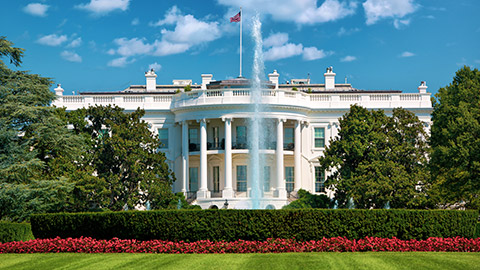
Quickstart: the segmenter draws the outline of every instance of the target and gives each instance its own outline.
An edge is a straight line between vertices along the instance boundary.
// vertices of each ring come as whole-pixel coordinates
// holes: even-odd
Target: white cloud
[[[272,34],[267,38],[263,41],[263,46],[269,48],[267,47],[280,46],[286,44],[289,38],[287,33],[275,33],[273,34]]]
[[[23,8],[23,11],[29,14],[36,16],[44,17],[47,16],[47,10],[48,12],[49,5],[47,5],[39,3],[31,3],[29,4]]]
[[[393,23],[395,28],[397,29],[401,29],[405,26],[408,26],[410,23],[410,19],[395,19]]]
[[[140,21],[138,18],[134,18],[131,22],[131,25],[135,25],[133,26],[139,25]]]
[[[115,67],[124,67],[129,64],[135,62],[135,59],[128,60],[128,58],[126,57],[121,57],[114,59],[108,62],[108,66]]]
[[[151,69],[155,69],[153,70],[157,71],[161,70],[162,66],[156,62],[149,65],[149,70]]]
[[[261,14],[266,14],[271,16],[274,21],[281,21],[294,22],[298,24],[313,24],[339,20],[355,13],[357,6],[357,2],[355,1],[325,0],[319,7],[317,4],[317,0],[278,0],[274,1],[268,0],[217,0],[219,4],[220,4],[234,8],[242,7],[245,14],[257,11]]]
[[[189,44],[181,43],[172,43],[163,40],[161,41],[156,40],[154,44],[155,51],[154,49],[153,54],[155,56],[162,56],[176,54],[185,52],[191,47]]]
[[[118,49],[114,50],[109,50],[109,54],[113,54],[116,53],[122,56],[131,56],[135,55],[148,54],[152,52],[153,48],[152,44],[145,43],[145,39],[131,38],[133,39],[120,38],[118,38],[114,40],[114,42],[118,47]]]
[[[291,57],[293,56],[300,55],[303,53],[303,45],[301,44],[297,44],[287,43],[287,44],[277,47],[272,47],[265,52],[264,55],[264,60],[267,61],[273,61]]]
[[[303,50],[303,59],[308,61],[320,59],[325,57],[330,54],[332,53],[328,52],[324,52],[324,50],[319,50],[315,47],[305,47]]]
[[[78,38],[77,38],[71,41],[67,46],[69,48],[74,48],[79,47],[82,43],[82,38],[80,37]]]
[[[94,15],[98,16],[105,15],[113,11],[117,10],[126,11],[128,8],[130,0],[90,0],[90,2],[86,4],[75,5],[76,8],[85,10],[90,12]]]
[[[110,61],[109,66],[124,66],[131,62],[126,58],[137,55],[145,55],[162,56],[176,54],[185,52],[193,47],[210,42],[220,37],[221,33],[218,22],[214,22],[204,21],[197,19],[192,15],[183,15],[177,7],[175,5],[167,11],[164,18],[154,23],[149,23],[152,26],[174,27],[170,29],[162,28],[160,32],[162,35],[161,39],[157,39],[150,43],[144,38],[118,38],[113,41],[117,47],[116,49],[110,49],[106,52],[111,55],[119,55],[123,57]]]
[[[324,50],[320,50],[315,47],[304,47],[302,43],[297,44],[291,43],[287,43],[289,38],[287,33],[274,33],[264,40],[263,44],[265,48],[269,48],[264,52],[264,61],[274,61],[295,56],[302,55],[304,60],[309,61],[323,58],[333,53],[334,52],[325,52]]]
[[[366,22],[367,25],[371,25],[382,19],[391,18],[398,19],[402,18],[407,15],[416,11],[418,7],[418,5],[414,3],[414,0],[367,0],[363,5],[367,19]]]
[[[340,36],[345,36],[350,35],[356,32],[360,31],[360,29],[359,28],[355,28],[347,29],[343,27],[341,27],[338,32],[337,35]]]
[[[415,54],[411,52],[406,51],[404,52],[398,56],[403,58],[415,56]]]
[[[62,35],[50,34],[52,35],[47,35],[42,37],[37,40],[37,43],[39,43],[43,45],[54,46],[58,46],[67,41],[67,37],[66,35]]]
[[[192,15],[181,15],[180,10],[174,5],[166,14],[164,19],[150,25],[156,26],[175,25],[174,31],[163,28],[161,31],[164,40],[173,43],[181,43],[193,45],[212,41],[219,38],[222,35],[219,27],[218,22],[210,22],[198,20]]]
[[[66,60],[72,62],[82,62],[82,60],[81,56],[76,53],[72,51],[62,51],[61,53],[61,57]]]
[[[353,61],[357,59],[355,56],[348,56],[350,55],[346,56],[340,59],[341,62],[349,62]]]

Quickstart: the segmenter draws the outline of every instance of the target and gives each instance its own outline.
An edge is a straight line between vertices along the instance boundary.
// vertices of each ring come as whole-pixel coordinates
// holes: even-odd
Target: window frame
[[[248,187],[247,186],[247,181],[248,176],[247,165],[237,165],[236,168],[236,191],[239,192],[246,192]],[[244,175],[240,175],[238,171],[242,171],[238,169],[240,168],[244,169]],[[244,179],[241,179],[238,177],[240,176],[244,176]],[[239,178],[240,180],[239,182]]]
[[[325,171],[322,171],[320,166],[314,166],[314,192],[317,193],[326,193],[325,182],[326,178],[326,174]],[[318,171],[320,172],[320,176],[322,176],[322,181],[316,181],[320,178],[317,177],[319,176],[317,172]],[[319,191],[317,191],[317,184],[322,186],[319,189]]]
[[[159,149],[168,149],[169,147],[169,128],[165,127],[161,127],[163,128],[158,128],[157,131],[158,139],[159,139],[161,144]],[[164,131],[166,135],[166,143],[162,143],[164,142],[164,139],[161,138],[161,132],[159,131]]]
[[[316,149],[325,149],[327,141],[327,137],[326,133],[327,129],[327,125],[316,125],[315,127],[314,125],[312,129],[313,147],[311,148]],[[323,146],[317,146],[316,143],[316,129],[323,129]]]
[[[294,191],[295,181],[295,177],[294,170],[295,172],[294,166],[285,166],[284,168],[285,184],[285,188],[287,192],[291,192]],[[291,172],[288,172],[289,171]]]

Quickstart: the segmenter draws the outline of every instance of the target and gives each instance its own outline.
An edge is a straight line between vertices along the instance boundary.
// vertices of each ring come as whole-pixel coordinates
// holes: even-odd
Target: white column
[[[275,193],[275,196],[279,198],[286,198],[286,185],[284,175],[284,171],[283,136],[283,125],[284,119],[278,119],[277,122],[277,134],[276,157],[276,164],[277,174],[276,172],[277,180],[277,185]]]
[[[209,198],[210,196],[210,192],[208,191],[207,184],[207,136],[206,123],[206,119],[201,119],[200,122],[200,185],[199,189],[197,193],[197,198]]]
[[[182,187],[181,191],[186,195],[185,193],[186,193],[188,189],[188,185],[189,163],[189,153],[188,132],[188,122],[183,120],[182,125],[182,175],[183,173],[182,180]]]
[[[225,198],[233,198],[234,194],[232,186],[232,137],[231,123],[232,119],[230,118],[224,118],[225,126],[225,163],[224,161],[225,183],[224,189],[222,192],[222,197]]]
[[[301,169],[301,121],[297,120],[295,123],[294,145],[294,190],[297,191],[300,189],[301,185],[301,182],[300,184],[302,174]]]

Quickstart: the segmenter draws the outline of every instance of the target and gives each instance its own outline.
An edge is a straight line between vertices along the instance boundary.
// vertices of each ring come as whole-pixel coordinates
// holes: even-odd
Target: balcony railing
[[[157,95],[148,94],[140,95],[120,95],[117,93],[110,95],[105,94],[99,95],[63,96],[58,97],[54,104],[58,106],[66,106],[68,110],[91,106],[96,104],[101,105],[115,104],[126,109],[135,109],[139,107],[145,109],[181,109],[185,107],[219,104],[251,104],[251,89],[217,89],[215,90],[195,90],[188,92],[175,94]],[[261,92],[261,99],[263,104],[278,105],[284,105],[311,108],[349,108],[351,104],[355,104],[369,108],[392,108],[396,107],[411,108],[431,108],[430,93],[385,93],[357,92],[317,93],[311,94],[298,91],[293,91],[281,89],[277,90],[268,89]]]

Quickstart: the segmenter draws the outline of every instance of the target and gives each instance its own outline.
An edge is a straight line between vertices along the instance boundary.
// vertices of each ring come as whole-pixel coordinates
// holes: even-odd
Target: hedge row
[[[264,240],[271,238],[296,239],[300,241],[315,240],[340,236],[350,239],[359,239],[367,237],[396,238],[405,240],[412,239],[426,239],[430,237],[461,237],[470,238],[474,236],[478,211],[428,210],[343,210],[303,209],[301,210],[185,210],[139,211],[90,213],[68,213],[35,215],[31,217],[32,230],[36,238],[67,238],[90,237],[98,239],[108,239],[112,238],[146,240],[156,239],[189,242],[203,240],[219,241],[249,240]]]
[[[476,225],[476,229],[475,233],[474,238],[480,238],[480,223],[479,221]]]
[[[4,222],[0,222],[0,243],[3,243],[15,241],[25,241],[29,240],[34,239],[32,232],[31,225],[27,223],[16,223]]]

